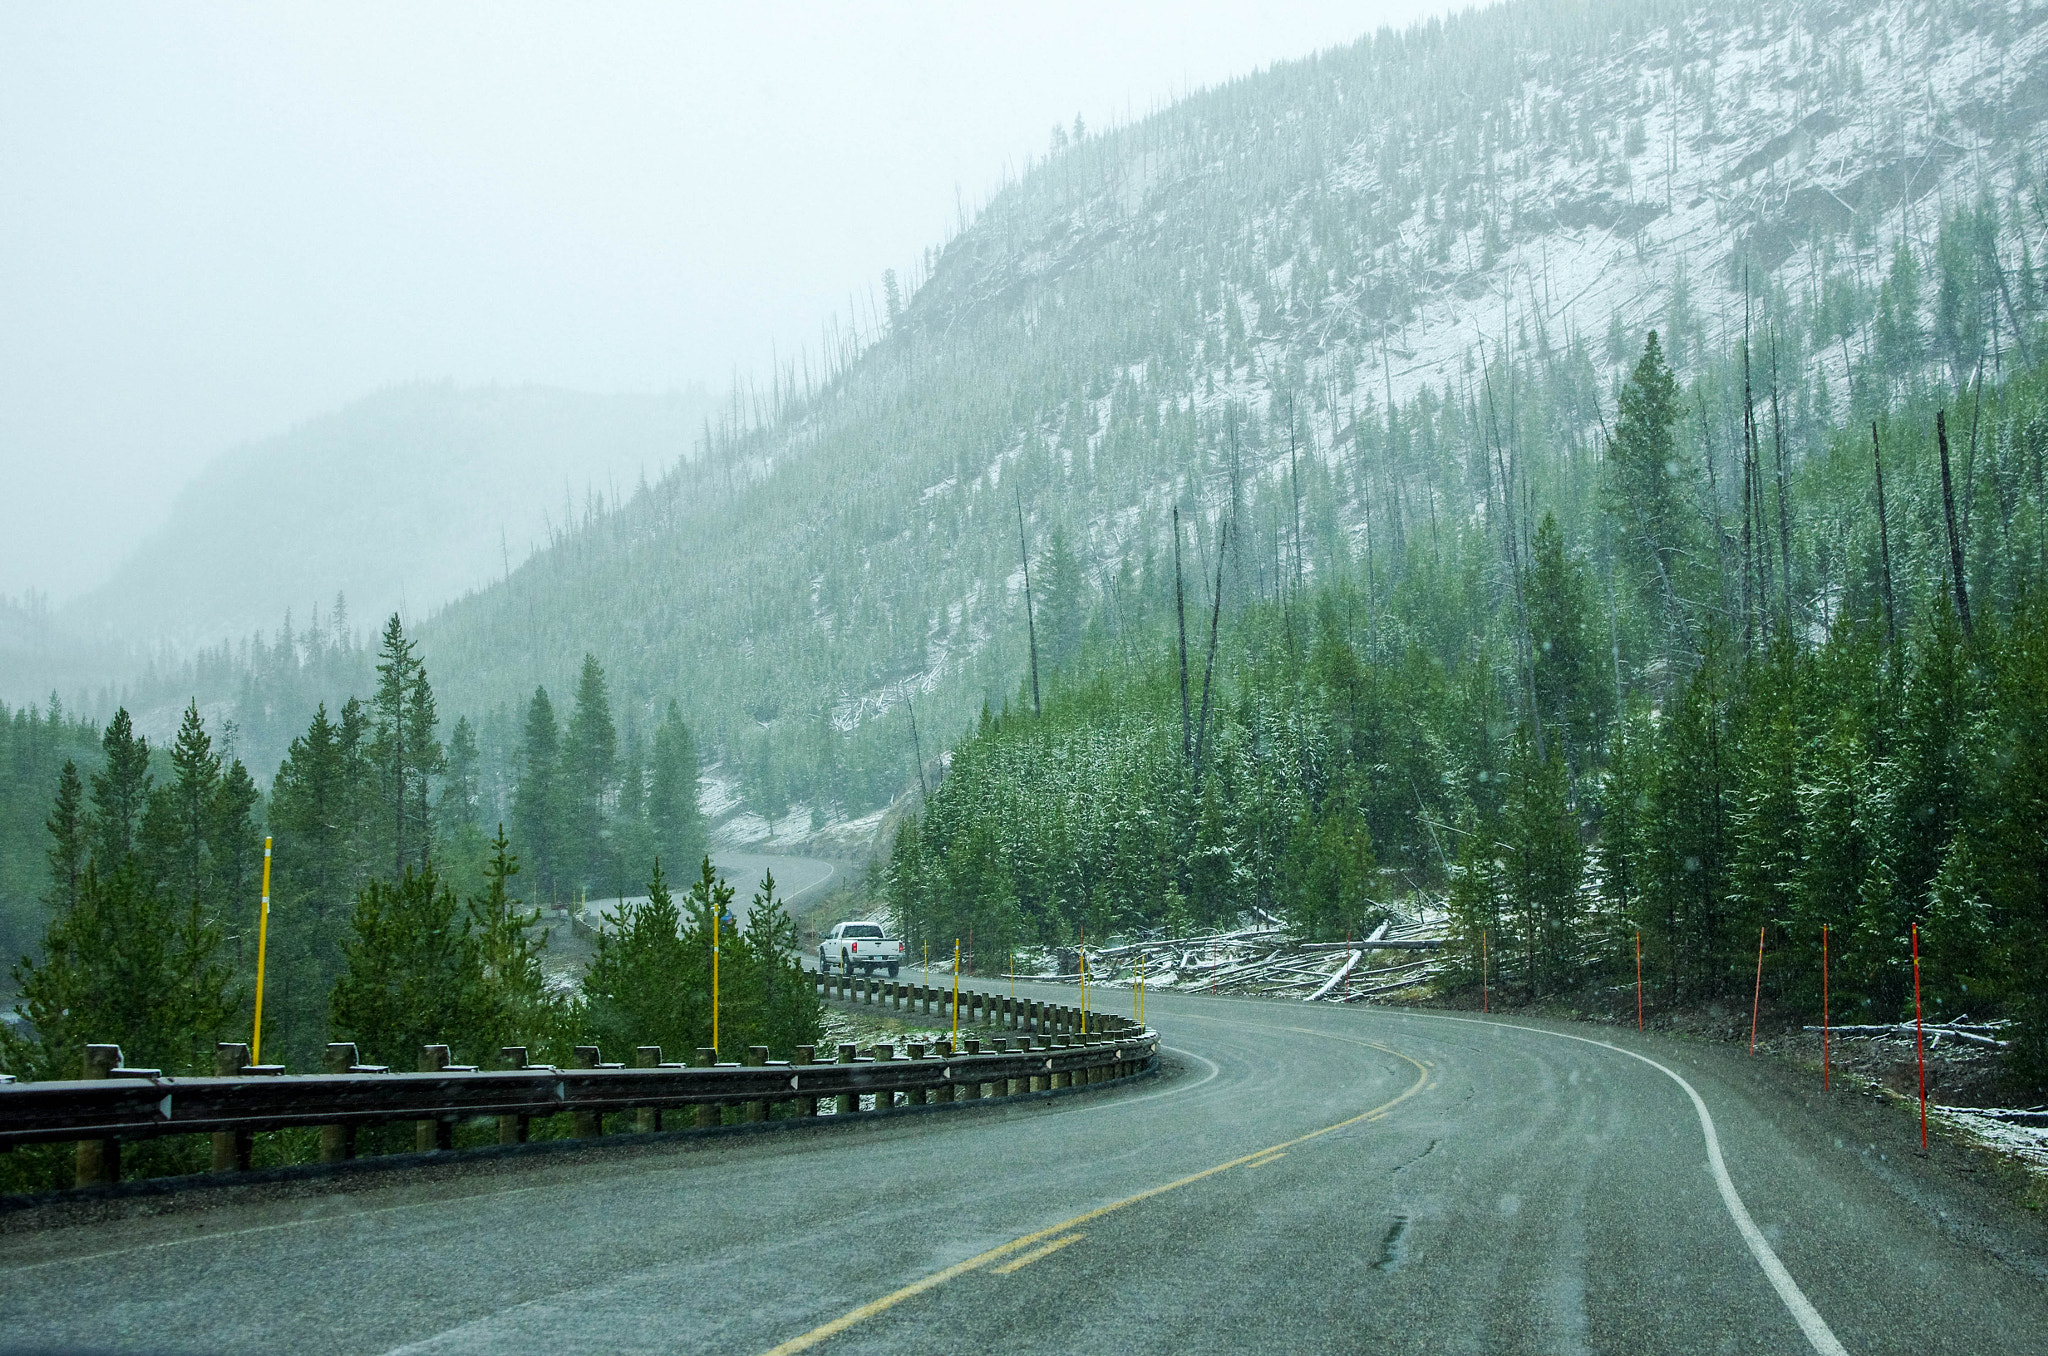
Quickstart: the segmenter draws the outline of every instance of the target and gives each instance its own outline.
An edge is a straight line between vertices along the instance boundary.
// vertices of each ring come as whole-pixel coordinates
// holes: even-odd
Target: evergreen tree
[[[1501,882],[1526,966],[1524,982],[1533,998],[1566,990],[1577,977],[1583,940],[1580,891],[1584,856],[1578,820],[1570,802],[1568,777],[1561,750],[1552,746],[1545,757],[1538,758],[1528,737],[1518,738],[1503,827],[1505,849]]]
[[[370,707],[374,734],[370,749],[383,816],[386,852],[394,878],[402,874],[409,863],[424,872],[430,859],[431,827],[428,798],[431,777],[441,769],[443,754],[433,732],[437,721],[434,699],[422,661],[414,653],[414,642],[407,639],[399,616],[395,612],[386,624],[380,645],[377,688]]]
[[[671,700],[654,737],[649,771],[646,813],[654,854],[670,861],[693,861],[705,856],[708,846],[698,801],[698,759],[694,741],[683,721],[678,703]]]
[[[174,777],[169,784],[153,789],[145,811],[141,836],[148,868],[178,899],[197,900],[208,894],[211,860],[208,838],[209,821],[223,768],[194,703],[188,706],[168,755]]]
[[[601,888],[614,874],[607,869],[606,818],[613,793],[617,759],[617,738],[604,671],[593,656],[585,654],[573,709],[563,744],[559,787],[563,861],[578,881]]]
[[[1603,679],[1589,633],[1584,566],[1568,557],[1562,532],[1553,514],[1545,513],[1534,539],[1527,594],[1530,617],[1533,671],[1539,716],[1552,736],[1568,739],[1574,761],[1586,759],[1599,742],[1609,685]]]
[[[1288,898],[1288,915],[1297,935],[1323,941],[1364,936],[1381,911],[1371,898],[1377,868],[1368,827],[1345,791],[1333,791],[1320,809],[1301,815],[1289,840],[1282,872]]]
[[[476,951],[476,992],[464,1025],[477,1032],[479,1058],[493,1058],[505,1046],[524,1045],[534,1050],[559,1042],[566,1015],[547,988],[540,958],[547,949],[548,931],[534,932],[540,911],[524,909],[509,887],[520,869],[501,825],[490,844],[491,854],[483,867],[484,890],[467,898],[464,924],[465,942]]]
[[[1069,665],[1078,648],[1089,609],[1087,574],[1063,527],[1053,528],[1043,567],[1039,628],[1041,656],[1048,668],[1059,669]]]
[[[466,716],[459,717],[450,734],[445,757],[443,782],[434,822],[442,843],[441,860],[460,878],[482,877],[485,866],[486,843],[481,829],[482,793],[481,751],[474,726]]]
[[[137,835],[154,781],[149,769],[149,748],[146,740],[133,734],[132,722],[125,708],[119,709],[109,723],[102,738],[104,765],[91,779],[92,806],[88,819],[91,858],[105,874],[117,871],[138,846]]]
[[[53,809],[45,824],[53,842],[48,850],[52,888],[46,899],[52,908],[62,913],[77,903],[81,875],[88,861],[89,849],[81,780],[75,760],[66,759],[60,777]]]
[[[1640,571],[1639,584],[1647,597],[1671,598],[1679,559],[1689,543],[1688,518],[1684,510],[1684,484],[1672,429],[1678,413],[1678,386],[1664,358],[1654,329],[1647,334],[1643,353],[1620,392],[1616,425],[1609,451],[1608,510]]]
[[[481,986],[481,955],[464,934],[456,895],[432,870],[406,872],[395,885],[371,879],[358,894],[343,947],[344,967],[331,995],[331,1024],[336,1038],[355,1042],[364,1058],[402,1069],[413,1069],[424,1045],[446,1044],[459,1061],[480,1060],[496,1053],[483,1047],[492,1034],[479,1018],[477,999]]]
[[[658,859],[648,886],[648,899],[624,905],[610,928],[600,933],[582,984],[584,1026],[602,1048],[630,1049],[639,1045],[659,1045],[667,1058],[693,1059],[695,1050],[710,1045],[711,930],[709,913],[694,909],[687,922],[671,893]],[[729,889],[722,900],[714,900],[709,859],[705,859],[702,910],[730,901]]]
[[[561,774],[560,731],[545,687],[537,687],[527,710],[521,754],[520,775],[514,791],[513,817],[516,836],[526,845],[542,895],[550,900],[561,900],[565,882],[560,872],[558,820]]]
[[[721,1016],[721,1039],[729,1045],[760,1044],[780,1053],[800,1044],[817,1044],[823,1033],[823,1010],[810,976],[803,970],[801,945],[796,925],[776,891],[772,873],[767,873],[749,903],[745,925],[722,949],[721,961],[732,966],[731,992],[735,998],[730,1017]]]

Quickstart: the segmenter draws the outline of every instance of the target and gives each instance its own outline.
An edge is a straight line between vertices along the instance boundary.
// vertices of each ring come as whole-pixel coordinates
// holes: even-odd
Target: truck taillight
[[[851,949],[855,952],[859,951],[858,950],[858,942],[854,942]]]

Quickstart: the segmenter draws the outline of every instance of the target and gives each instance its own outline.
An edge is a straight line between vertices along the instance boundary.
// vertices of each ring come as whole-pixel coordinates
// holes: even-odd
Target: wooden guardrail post
[[[893,1063],[896,1057],[894,1043],[878,1043],[872,1047],[872,1056],[877,1063]],[[895,1104],[895,1091],[877,1091],[874,1095],[874,1110],[892,1109]]]
[[[115,1139],[78,1140],[75,1152],[75,1182],[79,1186],[116,1184],[120,1179],[120,1142]],[[88,1044],[85,1048],[83,1067],[80,1076],[81,1080],[98,1080],[110,1077],[113,1070],[122,1066],[122,1054],[119,1045]]]
[[[352,1159],[355,1155],[357,1127],[351,1123],[320,1126],[320,1162],[337,1162]],[[359,1064],[357,1047],[353,1043],[339,1042],[326,1044],[322,1056],[322,1071],[329,1074],[347,1074]],[[216,1159],[218,1158],[220,1137],[216,1134]]]
[[[638,1133],[651,1133],[660,1131],[662,1115],[660,1107],[644,1106],[635,1109],[635,1128]],[[636,1048],[635,1068],[658,1068],[662,1063],[662,1049],[658,1046],[641,1046]]]
[[[247,1130],[215,1131],[211,1136],[210,1170],[216,1174],[248,1170],[252,1159],[253,1135]],[[223,1042],[217,1044],[214,1065],[214,1076],[227,1078],[238,1077],[249,1062],[249,1045]]]
[[[835,1110],[837,1114],[846,1115],[856,1112],[859,1108],[859,1095],[855,1093],[841,1093],[837,1097]],[[857,1062],[857,1047],[852,1043],[841,1043],[838,1047],[838,1064],[849,1065]]]
[[[700,1103],[694,1109],[694,1125],[699,1128],[717,1127],[722,1121],[722,1105],[717,1103]],[[713,1047],[698,1047],[694,1064],[698,1067],[715,1067],[717,1063],[717,1050]]]
[[[769,1102],[765,1100],[749,1100],[744,1104],[742,1119],[747,1122],[760,1122],[769,1119]],[[750,1067],[765,1067],[768,1062],[769,1047],[762,1045],[748,1045],[743,1062]]]
[[[1015,1095],[1019,1090],[1019,1079],[1015,1077],[1005,1077],[993,1085],[997,1090],[994,1095],[1001,1096]],[[995,1052],[1008,1055],[1018,1044],[1008,1038],[999,1038],[992,1043]]]
[[[415,1122],[415,1148],[419,1153],[453,1149],[453,1122],[445,1118],[437,1117]],[[445,1045],[427,1045],[421,1049],[418,1070],[423,1073],[437,1073],[448,1069],[451,1063],[449,1048]]]
[[[1047,1091],[1050,1086],[1049,1075],[1040,1067],[1033,1070],[1028,1079],[1027,1090],[1034,1093]],[[1024,1048],[1036,1052],[1046,1050],[1049,1043],[1045,1037],[1026,1037],[1023,1043]]]
[[[816,1063],[816,1054],[815,1047],[810,1045],[801,1045],[794,1048],[792,1060],[793,1065],[799,1067],[807,1067]],[[795,1099],[795,1114],[799,1117],[816,1117],[818,1099],[814,1096],[799,1095]],[[801,1085],[802,1073],[795,1075]]]
[[[905,1106],[919,1106],[926,1105],[928,1101],[927,1089],[920,1084],[905,1091]],[[913,1062],[925,1060],[927,1046],[923,1043],[914,1042],[907,1045],[907,1058]]]
[[[572,1135],[577,1138],[599,1138],[604,1134],[603,1113],[599,1111],[578,1109],[572,1113]],[[595,1069],[603,1067],[600,1046],[576,1046],[574,1052],[577,1067],[585,1069]]]
[[[964,1081],[956,1083],[954,1096],[956,1100],[977,1100],[984,1095],[984,1089],[981,1083],[971,1075]],[[965,1054],[970,1057],[979,1055],[981,1046],[980,1039],[970,1038],[962,1040]]]
[[[530,1115],[523,1113],[502,1114],[497,1118],[498,1142],[502,1145],[527,1143],[530,1135]],[[528,1046],[509,1046],[500,1048],[500,1057],[508,1070],[522,1070],[530,1067]]]
[[[934,1101],[941,1103],[950,1103],[962,1100],[963,1095],[958,1078],[959,1070],[951,1068],[951,1062],[965,1046],[957,1046],[949,1040],[941,1040],[935,1047],[938,1057],[947,1062],[951,1077],[934,1089]]]

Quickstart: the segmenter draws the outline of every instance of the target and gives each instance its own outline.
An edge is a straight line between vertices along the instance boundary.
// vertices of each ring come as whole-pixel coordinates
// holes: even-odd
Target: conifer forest
[[[2037,0],[1524,0],[1286,62],[1103,129],[1069,125],[951,236],[703,418],[658,478],[580,507],[530,558],[432,612],[359,630],[344,597],[274,631],[185,651],[131,644],[89,681],[53,680],[27,661],[0,718],[0,922],[22,1021],[0,1032],[0,1069],[65,1077],[85,1040],[120,1041],[132,1062],[194,1072],[249,1021],[264,838],[274,852],[264,1058],[310,1069],[330,1039],[398,1065],[426,1038],[470,1051],[710,1042],[698,978],[713,918],[754,896],[726,959],[727,1031],[783,1049],[820,1031],[797,928],[769,881],[720,879],[711,847],[851,841],[868,863],[860,903],[936,954],[965,938],[970,971],[996,975],[1022,950],[1272,923],[1307,941],[1346,941],[1395,918],[1442,917],[1457,970],[1445,990],[1579,1012],[1632,1006],[1637,967],[1659,1011],[1751,998],[1792,1019],[1819,1013],[1823,931],[1837,1021],[1911,1018],[1916,937],[1928,1015],[2013,1021],[2009,1077],[2037,1101],[2048,1089],[2048,9]],[[639,898],[568,987],[541,968],[557,906]]]

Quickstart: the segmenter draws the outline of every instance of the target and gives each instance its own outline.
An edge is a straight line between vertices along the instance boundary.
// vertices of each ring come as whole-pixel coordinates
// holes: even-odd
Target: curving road
[[[2040,1352],[2048,1338],[2048,1279],[2037,1237],[1984,1228],[1933,1171],[1765,1088],[1722,1052],[1604,1033],[1392,1011],[1162,995],[1147,1003],[1175,1064],[1162,1079],[1073,1097],[714,1141],[668,1141],[269,1190],[144,1218],[0,1234],[0,1350],[352,1352],[1235,1352]],[[1726,1170],[1718,1179],[1707,1148],[1710,1123]]]

